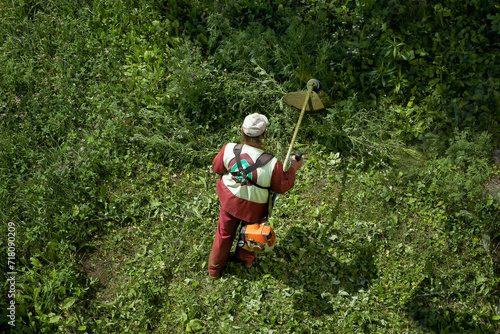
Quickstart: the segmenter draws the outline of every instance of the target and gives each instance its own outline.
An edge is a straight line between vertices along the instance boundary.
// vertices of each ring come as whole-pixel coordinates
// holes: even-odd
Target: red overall
[[[233,195],[220,178],[217,185],[217,192],[221,206],[218,226],[211,253],[209,259],[208,270],[212,273],[218,273],[225,265],[240,222],[244,225],[262,222],[261,221],[265,218],[267,205],[256,203],[239,198]],[[289,190],[294,186],[295,174],[295,169],[291,167],[284,173],[282,163],[278,161],[273,169],[271,179],[271,190],[276,193],[281,194]],[[213,161],[213,168],[214,172],[221,175],[229,172],[224,165],[223,157],[226,146],[224,146]],[[236,247],[235,258],[248,263],[252,263],[258,253],[250,252],[245,250],[240,247]]]

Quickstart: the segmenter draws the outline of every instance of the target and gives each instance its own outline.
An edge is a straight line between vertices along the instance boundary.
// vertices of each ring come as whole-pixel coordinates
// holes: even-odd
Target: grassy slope
[[[470,161],[457,154],[455,160],[419,157],[390,166],[379,160],[363,163],[342,152],[340,165],[333,161],[332,151],[306,137],[300,137],[308,161],[291,192],[278,198],[273,222],[279,239],[275,252],[260,256],[254,268],[248,271],[231,262],[220,281],[208,282],[205,266],[219,215],[214,176],[208,165],[219,146],[233,135],[230,129],[217,128],[219,114],[208,115],[197,108],[200,101],[219,110],[275,110],[270,146],[277,153],[286,149],[296,113],[276,106],[283,88],[258,65],[249,62],[244,73],[228,73],[222,68],[249,51],[241,46],[207,61],[196,51],[195,44],[174,37],[174,22],[155,23],[160,11],[144,2],[135,3],[96,1],[92,7],[75,10],[74,2],[54,1],[43,5],[26,2],[14,9],[1,2],[5,33],[0,104],[8,117],[1,119],[1,167],[7,177],[1,179],[2,218],[19,223],[18,326],[45,332],[180,332],[319,332],[496,332],[497,273],[486,232],[490,222],[498,221],[498,209],[476,197],[475,187],[466,182],[479,184],[489,172],[479,145],[463,150]],[[309,136],[322,139],[340,122],[339,106],[303,125]],[[374,145],[369,139],[346,131],[342,140],[358,139],[357,145]],[[176,159],[186,159],[184,168],[166,166]],[[355,105],[344,111],[353,118],[361,114]],[[203,80],[187,75],[176,81],[172,79],[191,70]],[[344,122],[348,128],[368,118]],[[22,102],[10,102],[12,96],[22,97]],[[474,205],[486,211],[480,217]],[[246,41],[243,33],[234,41]],[[142,10],[128,10],[137,4]],[[325,54],[332,52],[325,43]]]
[[[403,201],[405,194],[396,194],[396,202],[388,206],[380,196],[381,187],[389,185],[382,178],[357,171],[345,171],[327,164],[328,158],[310,153],[307,163],[299,175],[296,187],[278,200],[273,221],[278,238],[278,246],[273,253],[261,255],[252,270],[245,270],[239,263],[229,263],[221,281],[211,282],[207,279],[206,266],[218,215],[218,207],[215,191],[216,177],[206,169],[176,175],[160,166],[153,179],[150,170],[139,179],[123,181],[133,187],[115,195],[125,199],[127,193],[135,198],[147,198],[148,218],[114,230],[101,238],[94,253],[88,254],[87,266],[114,263],[105,273],[104,286],[96,287],[96,298],[91,304],[103,309],[99,316],[103,327],[111,332],[126,323],[134,333],[148,326],[160,332],[183,332],[186,326],[203,328],[205,332],[362,332],[379,332],[384,333],[482,330],[494,333],[496,326],[490,322],[492,306],[488,300],[494,279],[492,264],[483,247],[481,232],[478,228],[454,228],[449,233],[450,220],[442,203],[437,203],[423,209],[414,201]],[[90,276],[103,277],[104,273],[97,274],[89,269]],[[112,325],[114,320],[122,319],[123,323]]]

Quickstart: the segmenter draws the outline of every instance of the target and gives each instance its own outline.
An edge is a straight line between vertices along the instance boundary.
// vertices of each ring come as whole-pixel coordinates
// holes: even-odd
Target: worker
[[[209,277],[217,280],[221,275],[221,270],[225,267],[240,221],[243,227],[248,224],[263,223],[268,212],[268,202],[269,194],[268,189],[279,194],[283,194],[294,186],[295,174],[302,166],[303,159],[297,161],[293,156],[289,169],[284,173],[283,164],[275,158],[271,156],[265,164],[248,174],[249,180],[237,176],[238,165],[235,160],[235,143],[227,143],[213,160],[213,171],[221,176],[217,184],[217,193],[221,206],[218,225],[208,265]],[[245,117],[241,130],[242,137],[241,144],[240,160],[243,168],[247,168],[259,160],[261,156],[266,155],[264,143],[268,121],[267,117],[257,113]],[[234,257],[237,261],[241,261],[246,268],[250,269],[257,254],[237,246]]]

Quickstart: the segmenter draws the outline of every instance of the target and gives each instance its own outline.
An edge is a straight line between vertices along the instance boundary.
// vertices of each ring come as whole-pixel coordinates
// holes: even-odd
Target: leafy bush
[[[344,1],[189,1],[111,0],[79,1],[54,0],[41,2],[0,3],[0,170],[0,218],[17,223],[17,308],[20,332],[106,332],[129,331],[183,332],[208,331],[235,332],[427,332],[431,331],[498,332],[498,318],[498,203],[484,192],[483,183],[494,176],[489,155],[499,130],[498,7],[488,1]],[[251,272],[229,262],[222,281],[207,283],[206,263],[216,225],[219,206],[215,191],[217,176],[210,171],[211,160],[225,142],[239,140],[241,122],[248,113],[261,112],[270,118],[266,147],[282,159],[300,113],[283,102],[286,92],[301,90],[312,76],[322,81],[321,96],[328,106],[325,113],[305,116],[295,148],[305,152],[306,162],[289,194],[279,196],[272,219],[279,241],[276,252],[260,256]]]

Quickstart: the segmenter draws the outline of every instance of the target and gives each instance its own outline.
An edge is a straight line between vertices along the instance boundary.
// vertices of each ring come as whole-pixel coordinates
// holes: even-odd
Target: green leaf
[[[199,319],[193,319],[191,320],[190,320],[186,328],[186,332],[195,332],[199,331],[203,329],[203,327],[201,324],[201,320]]]
[[[79,211],[79,209],[78,205],[74,204],[76,205],[73,206],[72,213],[73,218],[74,218],[78,215]]]
[[[32,264],[35,268],[36,269],[40,268],[41,266],[42,268],[42,265],[38,259],[34,257],[31,257],[30,260]]]
[[[61,316],[59,315],[54,315],[56,316],[52,316],[49,321],[49,323],[56,323],[60,321],[61,320]]]
[[[86,330],[86,326],[79,326],[78,329],[79,331],[83,331]]]
[[[500,320],[500,316],[498,315],[496,315],[492,317],[492,320],[496,321]]]
[[[62,302],[61,309],[66,310],[70,308],[76,301],[77,299],[74,297],[68,297]]]

